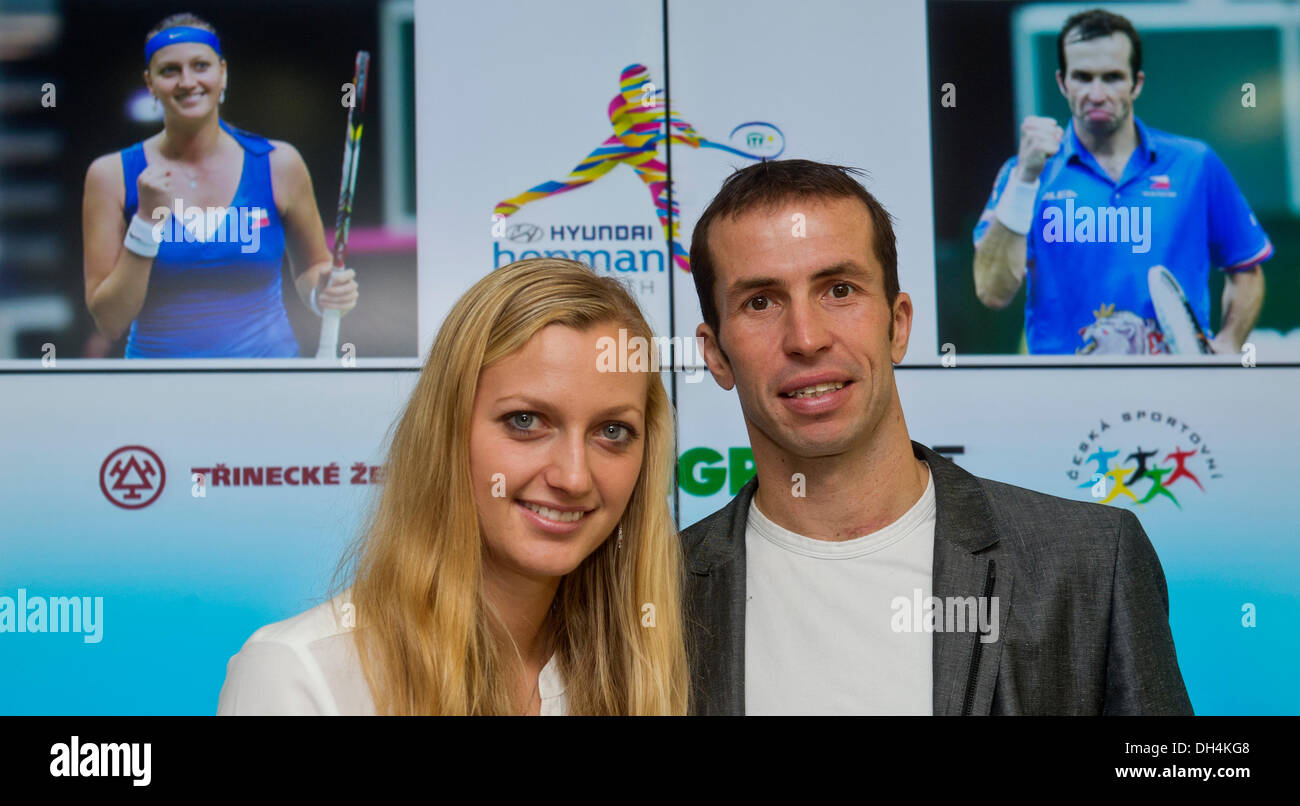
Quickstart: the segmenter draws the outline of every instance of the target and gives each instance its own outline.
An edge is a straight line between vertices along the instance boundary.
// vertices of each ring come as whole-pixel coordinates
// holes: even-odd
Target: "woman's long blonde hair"
[[[360,538],[345,556],[337,578],[351,577],[351,600],[355,607],[357,649],[379,714],[517,714],[516,683],[520,660],[507,633],[484,596],[481,532],[469,464],[471,415],[480,371],[518,350],[545,326],[559,323],[582,331],[601,323],[616,324],[654,344],[649,327],[635,301],[615,279],[599,276],[577,261],[539,258],[516,261],[483,277],[454,305],[444,321],[409,402],[394,431],[377,497]],[[650,372],[646,405],[646,442],[641,471],[623,518],[624,540],[621,552],[608,539],[559,584],[549,623],[570,714],[667,715],[686,713],[689,689],[681,611],[681,549],[668,506],[675,451],[672,411],[660,376]]]

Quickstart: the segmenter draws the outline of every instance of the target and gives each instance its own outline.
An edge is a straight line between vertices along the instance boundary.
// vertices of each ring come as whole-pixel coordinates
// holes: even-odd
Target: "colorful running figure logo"
[[[665,106],[662,90],[656,90],[646,66],[632,63],[620,73],[620,93],[609,102],[608,115],[614,133],[577,165],[563,181],[547,181],[496,205],[493,220],[499,221],[515,213],[525,204],[579,188],[596,180],[621,164],[630,165],[649,189],[660,223],[671,242],[674,263],[684,271],[689,271],[689,255],[678,241],[679,207],[674,199],[670,217],[668,205],[669,189],[666,164],[659,157],[659,146],[666,138],[663,123],[666,115],[673,141],[696,148],[717,148],[752,160],[775,159],[784,151],[784,137],[774,124],[752,122],[739,125],[731,132],[732,139],[740,132],[747,148],[774,152],[756,153],[709,140]]]
[[[1106,476],[1110,470],[1110,461],[1119,455],[1119,451],[1105,451],[1099,446],[1093,454],[1087,457],[1086,461],[1092,462],[1093,461],[1097,462],[1098,467],[1094,479],[1098,476]],[[1081,488],[1090,487],[1094,484],[1094,480],[1086,480],[1077,486]]]
[[[1164,458],[1167,462],[1170,458],[1175,459],[1176,463],[1175,471],[1170,480],[1171,485],[1176,480],[1183,477],[1189,478],[1193,482],[1204,492],[1204,487],[1199,480],[1186,466],[1185,462],[1187,458],[1196,454],[1196,451],[1182,451],[1180,446]]]
[[[1085,461],[1097,463],[1097,470],[1090,479],[1077,486],[1084,487],[1092,486],[1102,477],[1109,479],[1113,485],[1099,503],[1109,504],[1120,495],[1127,496],[1135,504],[1145,504],[1151,501],[1158,495],[1168,498],[1181,510],[1181,504],[1169,488],[1179,479],[1187,478],[1204,492],[1204,487],[1198,478],[1186,465],[1186,460],[1198,452],[1193,450],[1184,451],[1179,445],[1164,457],[1164,461],[1175,460],[1175,465],[1171,467],[1147,466],[1147,460],[1158,455],[1160,450],[1144,451],[1139,447],[1126,457],[1126,462],[1136,462],[1136,467],[1111,467],[1111,460],[1118,456],[1121,451],[1107,451],[1099,447]],[[1150,486],[1143,497],[1139,497],[1131,486],[1144,479],[1149,480]]]
[[[1131,485],[1148,474],[1147,459],[1154,456],[1159,452],[1158,450],[1144,451],[1139,447],[1125,459],[1126,461],[1137,460],[1137,467],[1133,474],[1127,479],[1126,484]]]

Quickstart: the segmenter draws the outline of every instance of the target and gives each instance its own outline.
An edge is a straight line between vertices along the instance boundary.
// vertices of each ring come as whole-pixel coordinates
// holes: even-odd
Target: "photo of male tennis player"
[[[164,130],[123,150],[99,157],[87,171],[83,211],[86,301],[100,331],[112,340],[127,334],[125,357],[220,358],[297,357],[300,351],[282,300],[280,270],[286,248],[294,266],[301,266],[294,283],[302,303],[318,313],[331,307],[345,313],[356,306],[359,294],[353,269],[336,270],[317,294],[321,274],[330,275],[331,260],[308,169],[294,146],[237,129],[219,117],[229,75],[215,28],[200,17],[186,13],[166,17],[146,35],[144,82],[164,113]]]
[[[1180,282],[1200,329],[1210,331],[1209,273],[1212,267],[1226,272],[1221,318],[1208,348],[1214,353],[1236,353],[1255,324],[1263,301],[1264,280],[1260,265],[1272,255],[1273,247],[1225,165],[1206,143],[1150,128],[1136,116],[1135,107],[1144,85],[1140,35],[1126,18],[1097,8],[1070,16],[1059,31],[1057,84],[1073,115],[1064,128],[1053,118],[1028,115],[1021,124],[1019,153],[1004,163],[975,231],[974,279],[979,300],[994,310],[1007,306],[1026,281],[1025,327],[1029,353],[1168,353],[1147,278],[1151,267],[1164,266]]]

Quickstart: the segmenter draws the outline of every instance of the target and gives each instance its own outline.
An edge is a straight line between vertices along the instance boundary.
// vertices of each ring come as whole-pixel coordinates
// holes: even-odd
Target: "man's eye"
[[[831,288],[832,295],[838,298],[843,298],[849,295],[852,289],[850,285],[846,283],[838,283]]]
[[[757,295],[749,300],[748,305],[752,310],[758,311],[765,310],[769,304],[769,299],[762,295]]]

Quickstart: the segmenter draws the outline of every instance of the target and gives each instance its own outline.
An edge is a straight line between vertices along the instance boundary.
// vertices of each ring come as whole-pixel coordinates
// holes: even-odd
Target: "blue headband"
[[[161,31],[153,36],[147,43],[145,49],[146,67],[151,61],[152,57],[157,50],[172,44],[191,42],[209,45],[220,56],[222,55],[217,36],[210,31],[190,26],[176,26]]]

